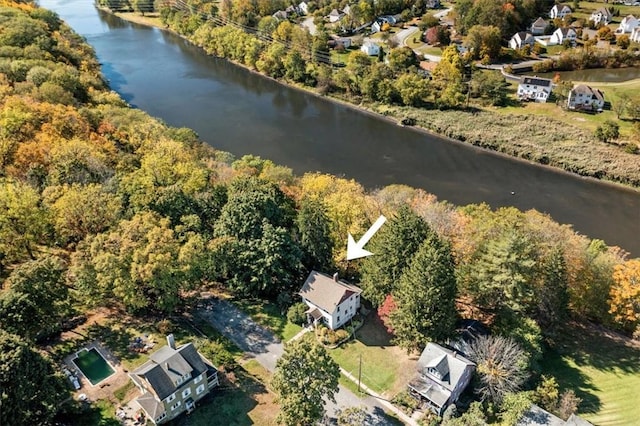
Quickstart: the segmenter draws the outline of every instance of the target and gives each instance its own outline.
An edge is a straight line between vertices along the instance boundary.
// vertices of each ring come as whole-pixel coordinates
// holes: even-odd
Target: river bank
[[[374,103],[361,99],[348,98],[338,93],[321,94],[312,88],[279,79],[271,79],[277,82],[329,100],[397,122],[407,117],[415,119],[417,129],[531,162],[556,168],[573,174],[612,182],[635,188],[640,187],[640,156],[624,152],[623,147],[597,142],[592,132],[548,117],[531,114],[524,108],[498,112],[487,109],[463,110],[436,110]],[[166,27],[156,18],[143,17],[134,13],[114,13],[121,19],[167,31],[189,40],[185,37]],[[240,63],[229,61],[262,77],[271,78]]]

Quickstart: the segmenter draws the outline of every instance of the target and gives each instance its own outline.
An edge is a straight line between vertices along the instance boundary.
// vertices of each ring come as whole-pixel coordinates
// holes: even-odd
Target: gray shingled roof
[[[152,394],[147,392],[143,394],[143,395],[136,399],[136,401],[144,410],[148,415],[151,418],[155,421],[164,411],[165,413],[164,405],[160,402],[156,400]]]
[[[598,89],[591,88],[591,87],[583,84],[579,84],[579,85],[574,86],[572,90],[574,93],[579,94],[589,95],[596,98],[600,100],[604,100],[604,96],[602,92]]]
[[[427,372],[426,368],[431,365],[434,360],[438,360],[438,371],[444,368],[441,364],[443,361],[439,359],[445,354],[449,375],[443,377],[443,380],[437,380],[437,378],[433,378],[444,387],[449,390],[453,390],[461,378],[467,366],[475,367],[475,363],[454,352],[434,343],[428,343],[421,355],[418,361],[418,370],[420,374],[431,377]]]
[[[538,26],[544,25],[546,26],[547,24],[546,19],[545,21],[542,17],[538,17],[533,23],[533,25]]]
[[[190,373],[194,376],[206,371],[206,366],[196,349],[191,343],[179,347],[175,350],[169,346],[164,346],[150,356],[150,360],[131,373],[132,376],[138,376],[145,379],[161,401],[176,391],[179,386],[176,386],[177,379]],[[140,383],[140,380],[134,380]]]
[[[329,313],[333,313],[336,307],[343,301],[354,294],[359,294],[363,291],[355,286],[351,285],[339,280],[335,280],[331,277],[316,271],[312,271],[307,278],[299,294],[301,296],[322,309]]]
[[[565,422],[561,419],[550,413],[544,410],[538,406],[534,404],[532,404],[528,411],[525,412],[520,418],[516,424],[516,426],[560,426],[565,425]]]

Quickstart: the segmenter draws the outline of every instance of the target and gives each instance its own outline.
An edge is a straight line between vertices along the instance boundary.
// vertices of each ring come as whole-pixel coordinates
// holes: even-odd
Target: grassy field
[[[573,389],[582,400],[578,413],[587,420],[601,426],[617,426],[637,424],[640,414],[640,344],[632,345],[631,340],[597,329],[592,326],[570,325],[558,340],[558,348],[546,356],[542,363],[543,373],[553,375],[558,381],[560,387]]]
[[[276,425],[276,419],[279,408],[275,402],[275,395],[267,389],[264,383],[268,382],[270,374],[254,360],[247,362],[230,375],[230,379],[221,381],[221,386],[199,403],[198,409],[188,416],[183,416],[173,423],[177,426],[199,426],[220,425],[237,426],[254,425]]]
[[[409,357],[404,351],[390,343],[390,336],[376,318],[365,319],[365,325],[356,332],[356,339],[348,342],[335,349],[330,351],[332,356],[341,367],[348,371],[356,377],[358,376],[360,356],[362,358],[362,382],[371,389],[390,398],[403,389],[415,370],[416,360]]]
[[[247,313],[257,322],[277,335],[284,343],[297,334],[303,327],[292,323],[287,320],[286,316],[281,313],[279,307],[273,303],[261,301],[230,300],[237,306]]]

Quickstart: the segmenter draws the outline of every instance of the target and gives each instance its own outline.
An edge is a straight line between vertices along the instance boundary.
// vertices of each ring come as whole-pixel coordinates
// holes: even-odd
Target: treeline
[[[293,175],[290,169],[250,155],[239,159],[208,147],[189,129],[169,127],[139,110],[132,109],[105,87],[92,49],[52,13],[25,4],[0,8],[0,171],[0,271],[3,280],[0,295],[0,386],[3,390],[2,405],[13,409],[0,411],[1,424],[48,424],[65,394],[61,379],[34,344],[60,330],[66,319],[95,306],[120,307],[135,315],[169,315],[188,306],[193,296],[213,282],[220,282],[241,297],[271,299],[285,308],[297,299],[296,293],[309,270],[338,271],[363,285],[367,296],[378,306],[390,295],[398,308],[389,315],[400,344],[411,348],[450,334],[454,318],[472,313],[492,318],[495,331],[519,339],[534,361],[540,354],[540,337],[565,315],[598,321],[631,333],[638,325],[638,260],[628,260],[622,251],[587,238],[537,212],[509,208],[493,211],[485,205],[456,208],[420,190],[394,185],[369,193],[355,181],[322,174]],[[360,236],[381,212],[391,219],[375,240],[378,268],[369,261],[345,263],[346,232]],[[420,311],[429,307],[439,321],[413,323],[414,307]],[[207,29],[205,34],[230,33],[228,29]],[[455,67],[455,59],[443,61]],[[408,225],[421,232],[408,232]]]

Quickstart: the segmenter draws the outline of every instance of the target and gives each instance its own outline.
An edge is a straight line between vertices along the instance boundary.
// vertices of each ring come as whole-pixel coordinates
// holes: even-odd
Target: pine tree
[[[398,307],[391,315],[391,323],[395,332],[397,345],[410,350],[417,350],[431,341],[442,341],[453,333],[456,319],[455,299],[456,295],[456,282],[454,272],[454,262],[449,244],[440,240],[435,234],[431,234],[423,243],[400,279],[399,286],[394,294]]]
[[[387,295],[393,292],[403,272],[422,243],[431,232],[426,222],[409,208],[405,206],[400,208],[395,217],[389,220],[373,238],[367,249],[377,255],[366,258],[363,262],[361,270],[362,274],[361,284],[364,297],[370,301],[375,306],[380,306]]]
[[[332,257],[333,249],[333,242],[331,238],[330,221],[326,213],[326,209],[323,203],[316,199],[306,198],[301,201],[300,209],[297,216],[296,223],[298,231],[298,240],[304,254],[303,259],[303,263],[307,268],[322,271],[326,271],[331,269],[333,265]]]

